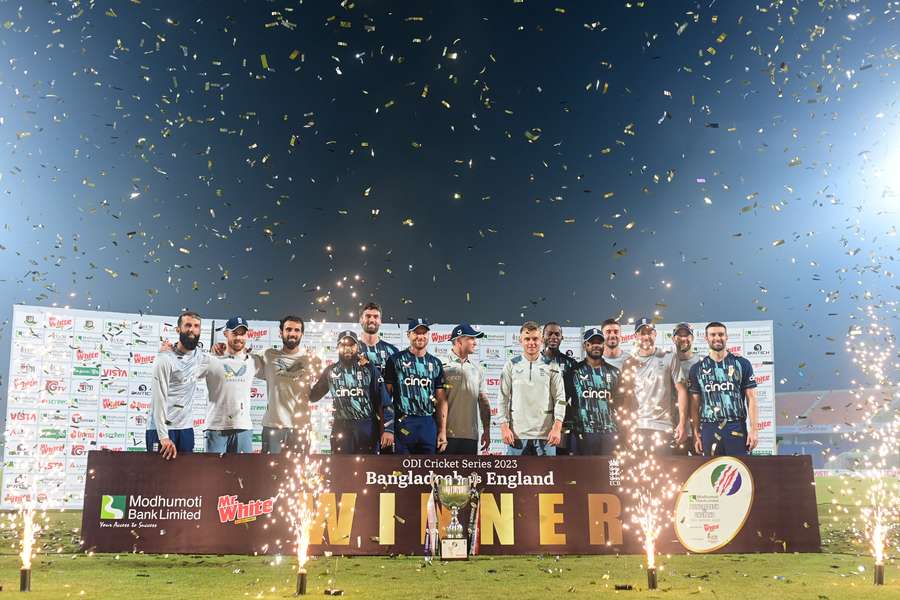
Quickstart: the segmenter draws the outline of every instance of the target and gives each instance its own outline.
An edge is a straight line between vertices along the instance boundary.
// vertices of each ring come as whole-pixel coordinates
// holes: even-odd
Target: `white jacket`
[[[508,423],[517,437],[521,439],[545,439],[556,420],[561,421],[565,418],[566,404],[564,384],[558,365],[554,362],[547,364],[539,355],[533,363],[522,355],[511,358],[505,365],[501,375],[500,402],[498,424]]]

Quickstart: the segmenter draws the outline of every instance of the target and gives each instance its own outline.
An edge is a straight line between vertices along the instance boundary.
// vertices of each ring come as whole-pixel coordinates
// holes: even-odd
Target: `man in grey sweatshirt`
[[[238,316],[228,320],[224,330],[226,341],[225,353],[220,356],[211,356],[206,375],[209,398],[206,422],[206,451],[212,453],[253,453],[253,428],[250,413],[250,393],[255,373],[254,359],[246,352],[247,321],[242,317]]]
[[[279,349],[270,348],[261,353],[252,355],[255,362],[257,377],[266,380],[268,403],[262,422],[262,453],[278,454],[285,450],[293,450],[304,454],[309,452],[311,435],[310,426],[309,394],[318,374],[319,366],[310,354],[299,347],[305,328],[302,318],[290,314],[281,319],[279,326],[283,347]]]
[[[566,402],[564,384],[559,367],[556,363],[547,364],[541,357],[541,333],[537,323],[528,320],[520,329],[520,341],[524,354],[511,358],[505,365],[501,375],[500,403],[498,420],[503,441],[507,444],[507,453],[511,455],[537,455],[556,456],[556,446],[560,443],[563,421],[566,410]]]

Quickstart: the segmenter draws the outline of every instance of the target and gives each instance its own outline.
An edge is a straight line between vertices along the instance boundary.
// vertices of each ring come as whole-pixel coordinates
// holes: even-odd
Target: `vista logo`
[[[102,495],[101,501],[100,518],[103,520],[118,520],[124,518],[126,505],[126,496],[122,495]]]

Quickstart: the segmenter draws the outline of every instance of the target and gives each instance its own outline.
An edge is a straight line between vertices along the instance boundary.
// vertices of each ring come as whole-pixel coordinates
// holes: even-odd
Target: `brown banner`
[[[321,457],[327,473],[328,491],[320,496],[311,552],[369,555],[421,553],[430,476],[476,475],[481,496],[479,517],[481,554],[586,554],[641,553],[639,539],[630,523],[629,499],[623,491],[629,476],[606,457],[409,456]],[[192,454],[168,462],[150,453],[93,452],[89,454],[82,529],[84,548],[102,552],[191,553],[228,554],[291,553],[290,536],[279,510],[277,456]],[[819,551],[820,541],[813,472],[809,456],[712,460],[689,457],[660,458],[666,470],[675,472],[683,487],[674,502],[675,522],[664,528],[658,544],[660,552],[750,552]],[[462,510],[459,519],[469,529],[469,510]],[[449,511],[443,512],[442,524],[449,522]]]

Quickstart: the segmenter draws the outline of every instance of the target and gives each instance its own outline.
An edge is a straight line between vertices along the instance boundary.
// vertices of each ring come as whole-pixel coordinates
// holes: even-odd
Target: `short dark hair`
[[[293,315],[287,315],[282,318],[279,322],[280,331],[283,331],[286,322],[291,321],[300,323],[301,332],[305,334],[305,325],[303,319],[297,316]]]
[[[367,310],[374,310],[380,313],[383,313],[381,306],[375,302],[368,302],[362,307],[361,314]]]
[[[549,321],[544,324],[542,328],[542,332],[549,326],[556,326],[560,328],[562,331],[562,327],[560,323],[553,321]]]
[[[197,318],[195,319],[201,320],[201,316],[197,313],[192,311],[183,311],[178,317],[177,323],[177,327],[181,326],[183,318],[188,317]]]
[[[705,333],[708,333],[708,330],[713,327],[720,327],[727,330],[727,328],[723,323],[715,321],[708,323],[705,328]]]
[[[619,325],[619,323],[617,319],[612,318],[608,318],[602,322],[600,327],[601,329],[609,325]]]

